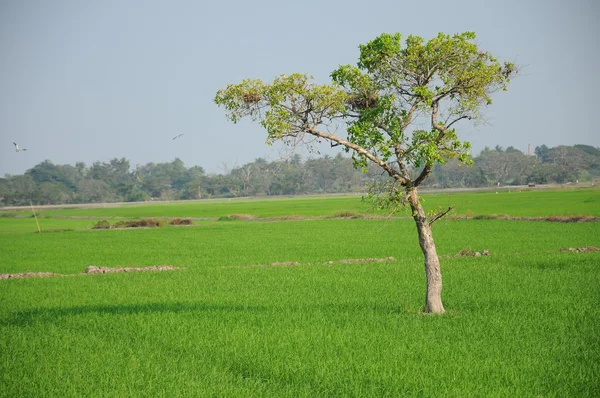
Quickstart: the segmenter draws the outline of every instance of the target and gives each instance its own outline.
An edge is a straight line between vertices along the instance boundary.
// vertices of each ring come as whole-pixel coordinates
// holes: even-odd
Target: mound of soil
[[[358,214],[352,212],[346,211],[342,211],[344,212],[339,212],[330,217],[335,219],[336,218],[353,219],[362,218],[362,216]]]
[[[297,265],[301,264],[299,262],[291,261],[287,261],[285,262],[275,262],[270,264],[270,266],[290,266]]]
[[[395,258],[390,256],[391,257],[381,258],[374,258],[352,259],[345,259],[334,261],[329,261],[324,264],[350,264],[357,263],[376,262],[378,263],[390,261],[395,261],[396,259]]]
[[[124,272],[151,271],[167,271],[180,269],[180,267],[175,267],[167,265],[162,265],[158,266],[138,267],[117,267],[113,268],[107,267],[91,266],[87,267],[85,271],[79,274],[59,274],[47,272],[31,272],[12,274],[0,274],[0,280],[7,279],[32,278],[62,276],[67,276],[88,275],[109,273]]]
[[[160,227],[162,223],[158,220],[154,219],[146,219],[142,220],[119,221],[110,228],[129,228],[150,227]]]
[[[490,254],[488,250],[483,250],[480,252],[475,251],[470,248],[466,248],[457,253],[457,256],[472,256],[476,257],[485,256],[489,256]]]
[[[165,265],[160,266],[138,267],[117,267],[113,268],[109,267],[89,266],[86,269],[83,274],[99,274],[110,273],[125,272],[148,271],[160,271],[175,270],[180,268],[176,267]]]
[[[0,280],[7,279],[32,278],[33,277],[44,277],[61,276],[63,275],[46,272],[25,272],[27,273],[7,274],[0,274]]]
[[[556,222],[570,223],[571,222],[595,222],[600,221],[600,218],[592,216],[582,215],[578,215],[574,216],[551,216],[544,218],[545,221]]]
[[[391,261],[396,261],[395,257],[387,257],[385,258],[374,258],[352,259],[346,259],[321,263],[313,264],[315,263],[302,263],[294,261],[276,262],[269,264],[263,264],[240,266],[222,266],[219,268],[249,268],[253,267],[282,266],[294,266],[303,265],[307,266],[321,264],[331,265],[332,264],[351,264],[355,263],[378,262],[376,263]]]
[[[171,219],[170,225],[192,225],[192,220],[188,219],[184,219],[176,218],[172,220]]]
[[[98,221],[92,229],[110,229],[111,227],[109,222],[105,220],[100,220],[102,221]]]
[[[256,220],[257,218],[256,216],[249,214],[230,214],[225,217],[221,217],[220,221],[221,220]]]
[[[589,246],[585,247],[577,248],[566,248],[560,249],[557,251],[564,252],[573,252],[577,253],[584,252],[596,252],[600,251],[600,248]]]
[[[504,214],[482,214],[480,215],[476,215],[472,217],[468,216],[457,216],[449,217],[449,219],[463,219],[488,220],[497,219],[513,221],[536,221],[559,222],[563,223],[584,222],[596,222],[600,221],[600,217],[585,215],[563,216],[555,216],[533,217],[525,217],[511,216]]]
[[[314,218],[295,215],[290,215],[292,216],[281,216],[268,218],[269,221],[295,221],[310,220]]]
[[[134,220],[126,221],[125,220],[117,222],[111,226],[109,222],[105,220],[98,221],[92,229],[105,229],[136,228],[147,228],[160,227],[167,222],[164,220],[153,219]],[[167,223],[170,225],[192,225],[193,223],[191,219],[175,218]]]

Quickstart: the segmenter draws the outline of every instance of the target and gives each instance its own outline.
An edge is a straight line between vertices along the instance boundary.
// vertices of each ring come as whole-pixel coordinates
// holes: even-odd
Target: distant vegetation
[[[0,179],[0,205],[51,204],[148,201],[152,199],[172,200],[232,197],[364,192],[367,184],[385,178],[376,168],[368,168],[366,174],[354,168],[351,159],[339,154],[335,157],[327,156],[303,159],[297,154],[288,159],[269,162],[261,158],[241,166],[223,167],[223,174],[207,174],[201,166],[186,167],[179,158],[169,163],[149,163],[132,168],[128,159],[114,159],[109,162],[95,162],[89,167],[80,161],[75,165],[55,165],[49,159],[26,171],[23,175],[7,175]],[[436,167],[423,186],[446,188],[453,187],[480,187],[500,185],[522,185],[532,182],[538,184],[590,181],[600,177],[600,149],[587,145],[559,146],[552,148],[543,145],[535,148],[535,155],[528,155],[512,147],[485,148],[474,160],[474,165],[470,167],[459,165],[454,161]]]

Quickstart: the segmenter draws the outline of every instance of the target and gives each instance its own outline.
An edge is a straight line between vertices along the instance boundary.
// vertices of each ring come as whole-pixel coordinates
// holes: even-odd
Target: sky
[[[600,50],[598,45],[600,8],[598,0],[520,0],[486,1],[476,0],[386,1],[266,0],[213,2],[177,0],[0,0],[0,176],[20,174],[47,159],[56,164],[107,162],[114,158],[127,158],[133,168],[138,164],[170,162],[179,157],[187,167],[198,165],[210,173],[219,173],[262,157],[271,161],[279,159],[281,148],[265,145],[266,133],[259,125],[246,120],[234,125],[226,120],[224,111],[213,102],[217,90],[250,77],[269,81],[276,76],[295,72],[310,73],[320,84],[329,82],[329,74],[341,64],[356,64],[359,46],[384,33],[414,34],[429,39],[441,32],[451,34],[474,30],[478,46],[502,60],[514,61],[523,68],[521,75],[512,81],[508,91],[495,94],[492,105],[485,109],[485,125],[457,124],[459,138],[472,142],[474,155],[486,146],[513,146],[525,152],[543,144],[548,146],[584,144],[600,147],[600,134],[595,129],[598,106]],[[15,152],[13,140],[28,151]],[[322,153],[333,154],[338,150],[324,147]]]

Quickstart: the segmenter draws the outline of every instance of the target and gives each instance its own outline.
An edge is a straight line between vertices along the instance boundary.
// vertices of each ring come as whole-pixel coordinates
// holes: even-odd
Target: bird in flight
[[[176,140],[175,139],[179,138],[185,134],[180,134],[174,137],[173,138],[172,140]]]
[[[13,142],[13,143],[15,147],[15,151],[18,152],[22,151],[26,151],[26,149],[24,148],[20,148],[16,142]]]

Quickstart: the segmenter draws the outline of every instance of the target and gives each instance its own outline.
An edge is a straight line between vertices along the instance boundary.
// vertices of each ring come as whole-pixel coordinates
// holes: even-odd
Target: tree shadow
[[[33,323],[49,323],[56,322],[63,318],[89,314],[108,315],[121,315],[167,313],[218,313],[222,314],[233,313],[256,313],[280,310],[283,314],[307,311],[316,311],[320,313],[343,314],[354,314],[358,316],[367,313],[374,313],[381,316],[392,315],[409,315],[422,312],[422,309],[393,304],[352,302],[346,303],[323,303],[305,306],[283,305],[284,306],[245,305],[241,303],[222,304],[218,303],[184,303],[180,302],[170,303],[153,302],[155,303],[101,305],[88,305],[68,307],[42,308],[37,308],[11,312],[0,319],[0,326],[26,326]]]
[[[101,305],[89,305],[73,307],[45,308],[38,308],[10,313],[6,318],[0,320],[0,325],[5,326],[25,326],[32,323],[47,322],[54,322],[61,318],[89,314],[125,315],[138,314],[167,313],[206,312],[238,313],[245,312],[257,312],[264,311],[267,307],[250,305],[234,304],[186,303],[141,303],[139,304]]]

